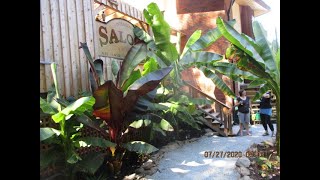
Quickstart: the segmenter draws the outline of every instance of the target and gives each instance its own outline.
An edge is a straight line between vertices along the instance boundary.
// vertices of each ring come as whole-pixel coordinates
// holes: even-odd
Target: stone
[[[126,176],[125,176],[123,180],[133,180],[135,178],[136,174],[134,172],[133,174]]]
[[[250,175],[250,172],[248,168],[244,167],[240,167],[240,173],[242,176],[246,176]]]
[[[136,168],[135,173],[140,174],[144,172],[144,169],[141,167],[137,169]]]
[[[142,168],[146,170],[150,170],[153,166],[154,168],[155,163],[154,165],[154,162],[151,161],[150,163],[150,161],[148,162],[143,163]]]
[[[248,176],[242,176],[244,177],[240,178],[240,180],[253,180]]]
[[[208,138],[209,137],[213,136],[213,132],[208,132],[205,134]]]
[[[238,173],[241,174],[241,171],[239,167],[237,167],[235,168]]]
[[[207,128],[204,129],[206,133],[213,132],[211,129]]]
[[[246,167],[246,168],[250,166],[250,160],[246,157],[243,157],[239,158],[236,162],[236,166],[241,167]]]
[[[153,168],[149,170],[147,170],[143,173],[146,175],[148,175],[150,176],[157,172],[157,168]]]
[[[270,146],[274,147],[274,142],[270,141],[266,141],[268,140],[264,141],[264,143]]]

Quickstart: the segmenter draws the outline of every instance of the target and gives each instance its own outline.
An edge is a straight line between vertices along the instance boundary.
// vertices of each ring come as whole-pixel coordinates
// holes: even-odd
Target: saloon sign
[[[121,19],[112,19],[106,23],[102,23],[97,21],[96,20],[97,28],[96,27],[98,39],[97,41],[98,51],[98,55],[120,59],[124,59],[127,53],[130,49],[132,46],[134,42],[134,35],[133,30],[134,26],[129,22],[125,20]]]

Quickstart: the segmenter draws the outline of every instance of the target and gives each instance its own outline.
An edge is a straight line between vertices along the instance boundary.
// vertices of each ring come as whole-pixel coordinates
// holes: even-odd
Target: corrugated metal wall
[[[89,65],[81,48],[79,50],[80,42],[86,42],[94,59],[100,59],[104,61],[105,78],[108,79],[115,79],[114,78],[111,72],[111,64],[112,58],[97,56],[95,32],[95,15],[106,5],[127,15],[142,21],[145,21],[142,13],[138,10],[118,0],[118,5],[110,4],[110,2],[105,0],[97,1],[103,3],[99,8],[99,4],[94,2],[94,0],[41,0],[40,33],[40,93],[45,92],[50,88],[53,82],[50,66],[47,62],[57,62],[58,79],[60,91],[64,96],[77,95],[79,91],[89,91],[90,89],[88,75]],[[120,63],[122,60],[113,59]]]

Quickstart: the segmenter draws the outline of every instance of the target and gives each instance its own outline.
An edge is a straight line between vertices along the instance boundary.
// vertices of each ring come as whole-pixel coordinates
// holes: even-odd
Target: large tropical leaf
[[[86,54],[86,59],[88,60],[90,67],[90,76],[92,77],[90,82],[93,89],[93,91],[97,88],[100,83],[98,75],[95,69],[94,62],[88,47],[87,44],[88,43],[84,43],[80,42],[80,48],[82,48],[84,52],[85,56]]]
[[[216,86],[218,88],[226,95],[233,97],[237,97],[236,96],[232,90],[225,84],[221,78],[210,70],[209,69],[205,69],[204,72],[205,76],[211,79]]]
[[[123,123],[124,115],[123,113],[125,108],[124,104],[123,95],[122,91],[118,89],[117,88],[113,83],[111,80],[108,80],[93,93],[94,98],[96,99],[96,103],[94,105],[94,111],[93,113],[95,116],[100,118],[107,122],[109,127],[109,133],[112,140],[115,141],[119,131],[120,130]]]
[[[265,80],[257,79],[255,80],[254,80],[251,82],[250,83],[247,88],[251,88],[259,86],[262,84],[265,84],[267,82]]]
[[[279,48],[276,54],[276,64],[279,71],[280,71],[280,48]]]
[[[246,71],[241,71],[243,70],[238,69],[236,65],[231,63],[221,62],[215,62],[215,63],[208,65],[207,68],[218,72],[227,76],[234,80],[236,80],[236,77],[239,77],[244,79],[253,80],[254,80],[258,77]]]
[[[144,69],[142,73],[140,74],[143,76],[158,69],[158,66],[156,60],[153,58],[149,58],[149,60],[145,63],[143,67],[144,67]]]
[[[259,22],[255,21],[253,23],[253,32],[254,30],[255,39],[258,45],[262,48],[262,52],[260,54],[264,61],[266,66],[266,72],[270,74],[279,85],[280,81],[280,73],[277,67],[273,51],[272,51],[266,38],[265,30],[263,28]]]
[[[60,135],[60,131],[53,128],[45,127],[47,128],[40,128],[40,141],[41,141],[45,140],[49,138],[55,134],[58,136]]]
[[[180,65],[187,66],[185,65],[191,66],[195,64],[205,64],[209,63],[213,61],[217,61],[222,59],[223,57],[221,55],[209,52],[202,52],[204,51],[198,52],[192,52],[190,51],[186,53],[179,62]]]
[[[190,37],[187,42],[182,53],[181,52],[181,57],[185,56],[184,55],[197,40],[201,37],[201,32],[203,31],[199,30],[196,30]]]
[[[60,112],[57,113],[52,116],[52,119],[57,123],[58,123],[62,120],[69,115],[73,114],[80,115],[84,112],[88,110],[91,110],[93,105],[94,105],[95,101],[95,99],[91,96],[89,97],[83,97],[79,99],[65,108]]]
[[[122,108],[127,112],[130,112],[133,108],[139,97],[144,95],[156,88],[159,84],[162,79],[172,70],[172,67],[166,67],[153,72],[151,72],[134,82],[128,89],[124,96],[125,96],[124,101],[126,102],[125,107]]]
[[[200,130],[200,128],[198,124],[197,124],[195,120],[189,113],[185,111],[180,111],[178,108],[179,112],[176,113],[178,114],[176,114],[179,119],[180,117],[180,120],[184,122],[194,128],[198,130]]]
[[[262,47],[259,46],[254,39],[253,39],[247,35],[243,33],[241,35],[254,47],[256,51],[260,54],[261,50],[262,52]]]
[[[56,149],[58,148],[52,147],[49,149],[45,150],[41,150],[40,153],[40,168],[43,169],[47,168],[49,166],[58,162],[64,161],[63,160],[63,151]]]
[[[271,89],[271,88],[268,84],[264,84],[266,85],[261,86],[259,90],[255,95],[252,100],[252,101],[256,101],[257,99],[261,98],[263,94],[267,92],[267,91]]]
[[[231,26],[227,23],[225,23],[223,19],[220,17],[218,17],[217,20],[217,25],[222,35],[233,44],[249,55],[255,60],[260,63],[264,70],[265,66],[264,61],[263,59],[252,45],[248,42],[246,38],[245,38]]]
[[[94,122],[92,119],[87,116],[83,114],[81,115],[76,117],[76,120],[81,123],[98,131],[104,135],[106,137],[107,135],[104,129],[100,127],[98,123]]]
[[[202,50],[208,47],[221,37],[222,37],[222,35],[219,30],[218,28],[213,28],[215,29],[210,30],[206,33],[191,46],[190,49],[194,50],[192,51],[197,51]],[[233,25],[237,22],[234,19],[229,21],[228,20],[228,24],[230,24],[230,26],[235,26]]]
[[[88,147],[95,146],[104,148],[109,147],[116,147],[116,144],[102,138],[96,137],[83,137],[79,139],[75,143],[77,147]]]
[[[130,76],[132,72],[136,67],[142,60],[146,59],[147,55],[147,48],[145,43],[138,43],[131,47],[124,60],[120,69],[120,73],[118,77],[117,78],[117,86],[118,88],[122,87],[125,82]]]
[[[165,59],[170,62],[171,62],[175,61],[178,57],[178,53],[175,47],[170,41],[170,35],[171,29],[169,25],[164,19],[164,17],[162,13],[156,3],[150,3],[144,11],[144,15],[146,19],[148,24],[151,26],[154,36],[155,44],[159,51],[159,54],[156,54],[161,58]],[[161,55],[163,57],[160,57],[160,53]],[[171,64],[166,64],[169,65]]]
[[[169,108],[160,104],[151,102],[151,100],[143,96],[141,97],[137,100],[136,106],[135,109],[136,107],[139,111],[143,112],[148,111],[150,111],[167,110]]]
[[[159,124],[160,128],[166,131],[173,131],[174,130],[170,123],[164,119],[161,119],[160,123]]]
[[[51,107],[51,105],[45,101],[45,100],[40,97],[40,107],[44,113],[51,114],[51,115],[56,113],[58,112],[55,108]]]
[[[269,75],[271,74],[266,73],[264,68],[261,65],[261,64],[254,60],[250,57],[245,55],[246,56],[241,57],[239,61],[237,63],[237,67],[242,70],[245,71],[249,72],[254,75],[262,79],[271,79],[273,78]]]
[[[139,69],[135,70],[137,71],[133,71],[129,78],[125,82],[122,87],[121,89],[123,92],[127,90],[130,85],[140,78],[141,78],[141,74]]]
[[[129,126],[137,129],[141,127],[142,127],[144,121],[142,118],[141,120],[137,120],[131,123]]]
[[[104,79],[103,65],[103,61],[99,59],[98,59],[94,61],[95,70],[96,70],[99,80],[100,84],[98,85],[102,85],[103,84],[105,80]]]
[[[120,68],[118,63],[114,60],[112,60],[111,69],[112,67],[112,75],[113,73],[114,77],[117,77],[117,75],[119,71]]]
[[[84,157],[83,160],[76,164],[75,168],[77,172],[78,171],[88,173],[92,175],[97,171],[102,164],[104,160],[104,154],[99,152],[92,152]]]
[[[67,160],[68,163],[73,164],[77,163],[77,162],[82,160],[82,159],[79,155],[79,154],[74,151],[68,155]]]
[[[157,148],[152,145],[142,141],[134,141],[127,143],[123,144],[123,148],[124,147],[130,151],[132,151],[136,152],[140,154],[149,154],[158,150]]]
[[[147,53],[148,58],[149,57],[155,59],[161,68],[163,68],[167,67],[166,61],[165,60],[160,58],[156,53],[157,52],[149,51]],[[168,64],[170,64],[169,61]]]
[[[156,50],[156,46],[154,41],[152,37],[147,33],[143,30],[138,27],[134,27],[133,31],[136,37],[137,37],[141,40],[142,40],[147,43],[147,45],[148,51],[149,49],[152,50]]]

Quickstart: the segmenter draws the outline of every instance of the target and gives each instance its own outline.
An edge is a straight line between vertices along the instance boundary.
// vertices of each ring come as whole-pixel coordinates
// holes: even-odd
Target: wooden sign
[[[98,55],[120,59],[124,59],[127,53],[130,49],[132,46],[134,42],[134,35],[133,30],[134,26],[129,22],[123,19],[119,19],[117,18],[111,20],[106,23],[104,23],[96,21],[96,26],[97,34],[98,40],[97,38]]]

